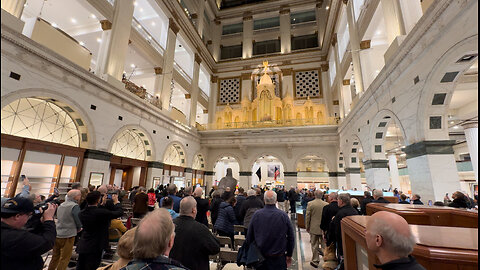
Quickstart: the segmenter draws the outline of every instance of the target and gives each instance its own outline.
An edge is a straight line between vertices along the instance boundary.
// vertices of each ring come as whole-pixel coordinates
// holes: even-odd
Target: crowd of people
[[[343,257],[341,222],[343,218],[354,215],[366,215],[367,203],[390,203],[384,197],[382,190],[365,191],[362,200],[351,197],[349,193],[325,191],[315,189],[307,190],[276,188],[251,188],[246,191],[242,188],[219,190],[215,185],[207,195],[201,187],[189,187],[178,189],[175,184],[163,185],[148,190],[144,187],[135,187],[127,192],[111,185],[81,187],[75,183],[61,201],[57,191],[46,199],[32,193],[28,178],[24,178],[22,191],[13,198],[2,198],[1,269],[42,269],[45,263],[42,255],[51,250],[48,269],[66,269],[71,263],[72,253],[78,254],[75,269],[181,269],[204,270],[209,269],[209,256],[220,253],[220,244],[216,235],[230,238],[233,247],[236,224],[244,227],[245,248],[256,248],[263,258],[263,263],[254,266],[255,269],[285,269],[291,264],[295,243],[294,225],[298,202],[304,214],[306,231],[310,234],[312,257],[310,263],[313,268],[342,269]],[[379,212],[372,215],[367,224],[366,235],[368,248],[376,254],[382,265],[376,266],[382,269],[423,269],[410,254],[415,244],[411,231],[403,218],[393,213]],[[458,191],[452,194],[452,201],[446,193],[444,202],[434,204],[460,208],[473,208],[477,201]],[[409,198],[401,192],[394,190],[394,195],[399,198],[399,203],[423,204],[420,195],[414,194]],[[110,241],[119,241],[116,250],[118,260],[106,266],[101,266],[102,259],[113,256]],[[125,216],[124,204],[130,204],[133,212],[129,219],[136,219],[140,222],[134,226],[120,220]],[[386,266],[396,265],[400,268],[387,268]]]

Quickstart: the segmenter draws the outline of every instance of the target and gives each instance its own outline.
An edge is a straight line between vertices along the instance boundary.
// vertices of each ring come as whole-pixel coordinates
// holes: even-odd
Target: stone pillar
[[[80,179],[80,183],[83,187],[87,187],[89,183],[90,175],[91,172],[102,173],[104,174],[102,183],[107,183],[110,178],[111,169],[110,168],[110,160],[113,154],[106,152],[97,150],[87,149],[84,154],[84,158],[83,162],[82,173]]]
[[[191,93],[190,91],[191,97],[190,107],[189,120],[189,125],[194,127],[196,125],[197,105],[199,93],[200,90],[198,85],[200,68],[201,58],[197,53],[195,53],[194,62],[193,78],[191,84]]]
[[[162,105],[162,109],[166,110],[170,110],[171,88],[171,82],[173,77],[174,63],[175,48],[176,44],[177,34],[180,28],[177,26],[172,18],[169,19],[169,24],[167,38],[167,42],[166,49],[163,56],[163,77],[161,87],[161,97],[160,97]]]
[[[248,190],[251,186],[251,178],[252,172],[239,172],[239,178],[240,178],[238,182],[238,186],[244,188],[244,190]]]
[[[241,100],[245,100],[244,99],[252,101],[252,77],[251,73],[242,73],[241,76],[241,82],[242,80],[241,87],[241,93],[242,95]]]
[[[186,187],[191,186],[192,186],[193,180],[193,170],[190,168],[185,168],[184,173],[185,181],[185,185]]]
[[[96,73],[99,77],[106,73],[106,59],[108,52],[110,41],[112,29],[112,24],[110,21],[106,20],[101,20],[100,22],[102,30],[103,30],[101,40],[102,38],[102,42],[100,44],[99,51],[97,57],[95,71],[95,75]]]
[[[367,184],[370,189],[374,189],[389,190],[390,186],[390,178],[388,170],[388,160],[366,160],[364,163],[366,180]]]
[[[214,21],[215,23],[213,27],[212,44],[212,55],[216,62],[220,61],[221,57],[221,49],[220,49],[222,33],[222,25],[220,20],[216,19]]]
[[[443,141],[423,141],[411,144],[405,147],[404,152],[406,153],[407,163],[412,193],[417,193],[422,196],[422,201],[427,202],[428,200],[437,201],[442,201],[446,193],[451,193],[460,190],[459,178],[454,156],[453,146],[455,142],[454,140],[445,140]]]
[[[466,139],[470,155],[472,165],[475,175],[475,179],[478,183],[478,133],[478,122],[470,122],[463,125]]]
[[[106,80],[109,81],[108,75],[115,79],[121,81],[124,69],[126,56],[128,48],[131,26],[133,17],[134,7],[133,2],[129,1],[115,1],[114,6],[114,10],[112,26],[108,47],[105,58],[105,66],[104,73],[98,75],[107,74]]]
[[[329,189],[339,189],[339,179],[337,179],[341,176],[345,177],[345,173],[343,172],[329,172],[329,179],[328,177],[329,185]],[[345,184],[344,182],[343,184]]]
[[[346,185],[345,189],[352,190],[355,188],[360,191],[362,190],[361,179],[360,172],[360,168],[345,168],[346,180]],[[339,182],[339,188],[341,189],[342,185],[341,187]]]
[[[295,189],[297,186],[297,172],[284,172],[284,185],[287,191],[288,190],[290,189],[290,186],[293,186]]]
[[[329,77],[328,70],[330,65],[326,64],[322,64],[321,67],[321,71],[322,89],[326,106],[327,113],[329,117],[333,117],[334,116],[333,107],[333,103],[332,94],[330,90]]]
[[[154,182],[153,179],[154,177],[158,177],[160,180],[161,181],[163,174],[163,163],[154,161],[152,161],[148,163],[147,173],[146,186],[147,190],[150,188],[156,188],[156,186],[153,186]]]
[[[290,68],[284,68],[286,69],[282,69],[282,84],[281,95],[283,95],[279,98],[283,98],[287,96],[287,94],[291,96],[289,97],[294,97],[293,80],[293,70]]]
[[[210,124],[214,124],[216,120],[215,118],[217,102],[218,88],[218,77],[216,76],[211,76],[211,85],[209,98],[208,111],[208,123]]]
[[[196,27],[200,38],[202,38],[204,29],[204,15],[206,0],[200,0],[198,1],[197,12],[197,22]]]
[[[361,63],[360,56],[360,42],[357,25],[355,21],[354,9],[353,5],[353,1],[348,1],[346,8],[348,24],[349,26],[350,46],[352,58],[353,67],[355,82],[355,86],[356,94],[362,93],[364,91],[363,82]]]
[[[162,89],[163,70],[161,67],[154,67],[155,78],[154,85],[154,95],[158,102],[158,104],[160,104],[160,100]]]
[[[2,0],[1,3],[1,8],[3,9],[17,18],[20,19],[22,15],[24,9],[25,3],[26,5],[26,0]]]
[[[291,52],[291,32],[290,13],[290,9],[283,9],[281,10],[280,11],[280,30],[281,48],[281,52],[282,54],[286,54]]]
[[[397,158],[395,154],[392,154],[388,156],[390,172],[390,176],[391,180],[392,190],[396,188],[399,190],[400,190],[400,182],[398,166],[397,162]]]
[[[213,185],[214,173],[213,171],[205,171],[205,184],[206,188],[205,192],[205,196],[208,196],[208,194]]]
[[[387,33],[388,39],[388,43],[391,44],[394,39],[398,36],[406,35],[405,25],[403,19],[402,11],[400,5],[399,0],[380,0],[381,3],[385,22]]]
[[[253,16],[248,13],[244,14],[243,21],[243,35],[242,54],[242,59],[251,58],[253,54]]]
[[[323,46],[324,37],[327,23],[328,15],[328,10],[324,8],[322,8],[323,4],[323,1],[320,1],[320,2],[316,4],[316,10],[315,8],[316,13],[316,17],[318,36],[318,40],[319,48],[322,48]]]
[[[339,116],[342,120],[345,116],[344,103],[343,91],[342,87],[343,87],[342,83],[343,81],[341,73],[341,69],[338,52],[337,35],[336,33],[333,34],[332,43],[334,57],[336,69],[336,78],[340,78],[341,79],[337,79],[337,83],[332,84],[333,87],[337,87],[339,94],[338,92],[339,104],[339,112],[340,114]]]

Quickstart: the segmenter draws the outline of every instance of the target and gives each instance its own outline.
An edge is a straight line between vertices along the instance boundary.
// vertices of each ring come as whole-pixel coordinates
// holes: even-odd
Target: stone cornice
[[[154,168],[163,169],[164,167],[164,163],[161,162],[151,161],[149,162],[148,163],[148,167],[150,168]]]
[[[113,155],[112,153],[101,151],[100,150],[86,149],[84,153],[84,158],[86,159],[90,159],[106,161],[110,161],[110,160]]]
[[[454,154],[453,145],[455,144],[455,140],[444,140],[442,141],[424,141],[416,143],[409,145],[402,149],[406,154],[406,159],[410,159],[421,156],[428,155],[437,155]]]
[[[342,177],[346,176],[346,173],[344,172],[330,172],[328,173],[329,177]]]
[[[63,71],[63,74],[54,74],[50,73],[51,76],[56,77],[69,78],[72,86],[89,94],[93,95],[110,103],[121,104],[122,110],[128,111],[171,131],[184,138],[199,142],[200,138],[196,132],[174,122],[158,108],[126,90],[117,88],[91,73],[49,49],[18,33],[4,25],[1,25],[1,36],[2,42],[9,42],[22,49],[32,56],[39,58],[54,65],[55,69]],[[15,58],[20,62],[24,62],[30,65],[39,65],[36,70],[49,72],[45,65],[45,61],[26,61],[29,55],[13,55],[3,50],[2,54],[10,55]]]
[[[361,172],[360,173],[360,168],[345,168],[345,173],[348,174],[360,174]]]
[[[364,166],[365,169],[378,168],[388,168],[388,160],[367,160],[363,162]]]
[[[244,172],[239,172],[239,175],[242,176],[252,176],[252,172],[250,171],[251,172],[247,171],[246,171]]]

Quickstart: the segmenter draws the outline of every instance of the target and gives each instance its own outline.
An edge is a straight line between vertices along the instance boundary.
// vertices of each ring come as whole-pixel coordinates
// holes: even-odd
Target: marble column
[[[454,192],[460,190],[460,186],[458,173],[454,156],[453,146],[455,142],[454,140],[445,140],[443,141],[423,141],[411,144],[405,147],[404,152],[406,153],[407,163],[412,193],[417,193],[422,196],[422,201],[428,202],[428,200],[437,201],[442,201],[446,193],[452,194]]]
[[[172,18],[169,19],[169,24],[167,38],[167,42],[166,49],[163,56],[163,74],[161,92],[161,97],[160,97],[162,105],[162,109],[166,110],[170,110],[171,88],[171,82],[173,77],[174,63],[175,48],[176,44],[177,35],[179,28],[176,24]]]
[[[220,20],[215,19],[214,21],[212,37],[212,55],[216,62],[220,61],[221,57],[221,49],[220,49],[222,33],[222,25]]]
[[[329,183],[329,189],[338,189],[339,187],[339,177],[345,177],[345,173],[339,172],[330,172],[328,173],[329,175],[328,181]],[[341,184],[346,184],[344,183],[343,183]]]
[[[381,0],[382,9],[384,17],[387,32],[388,42],[390,45],[394,39],[398,36],[406,35],[405,25],[404,22],[399,0]]]
[[[184,174],[185,180],[185,185],[186,187],[191,186],[192,186],[193,180],[193,170],[190,168],[185,168]]]
[[[281,97],[279,98],[283,98],[287,96],[288,95],[293,98],[294,97],[293,80],[293,69],[289,68],[285,68],[283,69],[282,70],[282,84]]]
[[[290,13],[290,9],[283,9],[281,10],[280,11],[280,30],[281,48],[281,52],[282,54],[286,54],[291,52],[291,32]]]
[[[466,139],[469,152],[473,169],[475,174],[475,179],[478,184],[478,122],[470,122],[463,125]]]
[[[208,196],[208,194],[213,185],[214,179],[214,172],[212,171],[205,171],[205,184],[206,188],[205,192],[205,196]]]
[[[216,76],[211,76],[211,85],[209,98],[208,111],[208,123],[212,125],[216,122],[215,116],[216,112],[217,101],[218,89],[218,77]]]
[[[322,64],[321,67],[321,76],[322,84],[323,98],[325,101],[327,113],[327,116],[332,117],[334,116],[333,107],[333,103],[332,94],[330,90],[328,70],[329,67],[328,64]]]
[[[110,40],[112,29],[112,24],[110,21],[106,20],[101,20],[100,22],[102,30],[103,30],[101,38],[102,39],[97,56],[95,69],[95,73],[99,76],[101,76],[106,73],[106,58],[108,53],[107,53],[109,48]]]
[[[83,167],[81,168],[82,172],[79,183],[84,187],[87,187],[89,183],[90,177],[90,172],[102,173],[104,174],[102,183],[108,182],[108,178],[109,180],[111,171],[110,166],[110,160],[113,154],[106,152],[97,150],[87,149],[84,154]]]
[[[200,38],[202,38],[204,29],[204,22],[205,16],[204,16],[206,0],[199,0],[198,3],[197,10],[196,15],[197,13],[197,19],[196,28]]]
[[[295,189],[297,186],[297,172],[284,172],[284,185],[287,191],[288,190],[289,190],[292,185]]]
[[[252,100],[252,74],[250,73],[241,73],[241,82],[242,80],[241,87],[241,92],[242,96],[241,97],[241,101],[245,100],[244,99],[248,100]]]
[[[341,73],[341,66],[339,58],[338,51],[337,34],[335,33],[334,32],[332,41],[332,45],[334,56],[336,71],[336,75],[335,77],[337,82],[332,84],[332,86],[337,88],[339,93],[338,95],[339,101],[339,112],[340,114],[339,116],[342,120],[345,116],[345,112],[344,107],[345,100],[344,99],[342,86],[343,79]]]
[[[388,170],[388,160],[366,160],[364,163],[366,180],[368,187],[373,190],[374,189],[389,190],[390,186],[390,178]]]
[[[392,190],[396,188],[401,191],[400,186],[400,180],[398,166],[397,162],[397,158],[395,154],[390,154],[388,157],[389,162],[390,176],[391,180]]]
[[[242,54],[242,59],[251,58],[253,54],[253,16],[251,15],[244,15],[243,20],[243,33]]]
[[[26,5],[26,0],[2,0],[1,3],[1,8],[8,12],[17,18],[20,19],[22,15],[24,9],[25,3]]]
[[[360,54],[360,41],[358,32],[358,28],[355,19],[353,1],[348,1],[346,8],[348,24],[349,25],[350,47],[352,58],[354,78],[355,78],[355,94],[362,93],[364,91],[363,82],[361,63]]]
[[[104,74],[107,74],[107,82],[110,75],[115,80],[121,81],[124,69],[127,51],[129,42],[131,26],[133,17],[134,7],[133,2],[129,1],[115,1],[114,6],[114,10],[111,33],[109,39],[108,48],[106,52]]]
[[[361,179],[360,172],[360,168],[345,168],[346,180],[346,184],[345,189],[352,190],[355,188],[360,191],[362,190]],[[339,187],[341,190],[342,186],[340,186],[340,180],[339,183]]]
[[[240,178],[238,182],[238,186],[244,188],[244,190],[248,190],[251,186],[251,178],[252,172],[239,172],[239,178]]]
[[[161,96],[162,88],[163,70],[161,67],[154,67],[155,78],[154,83],[154,97],[156,98],[157,102],[156,104],[161,108],[160,98]]]
[[[200,55],[196,54],[195,52],[194,63],[193,78],[191,84],[191,93],[190,91],[191,97],[189,119],[188,121],[190,126],[191,126],[195,127],[196,123],[197,107],[199,92],[200,91],[198,83],[199,81],[199,75],[201,59]]]
[[[152,185],[154,185],[153,177],[154,178],[158,177],[160,180],[161,181],[163,174],[163,163],[154,161],[152,161],[148,163],[147,173],[146,186],[147,190],[150,188],[155,188],[157,187]]]
[[[318,44],[320,48],[323,47],[324,37],[327,23],[328,15],[328,11],[326,8],[322,8],[323,4],[323,1],[320,1],[320,3],[318,3],[317,2],[315,12],[316,10],[316,17],[318,36]]]

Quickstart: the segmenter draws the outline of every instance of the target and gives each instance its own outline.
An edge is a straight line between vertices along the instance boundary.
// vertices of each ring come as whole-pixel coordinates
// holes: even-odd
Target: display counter
[[[416,245],[412,254],[420,264],[428,270],[469,270],[478,269],[478,229],[474,228],[446,227],[442,226],[409,225],[416,240]],[[378,264],[379,262],[375,255],[367,250],[365,237],[367,220],[372,217],[366,216],[351,216],[343,218],[341,222],[345,262],[345,269],[349,270],[364,269],[377,270],[372,264]]]
[[[367,215],[371,215],[376,212],[381,211],[386,211],[395,213],[405,218],[409,224],[438,226],[455,227],[478,228],[478,211],[474,210],[461,209],[448,207],[421,205],[399,204],[391,204],[369,203],[367,206]]]

